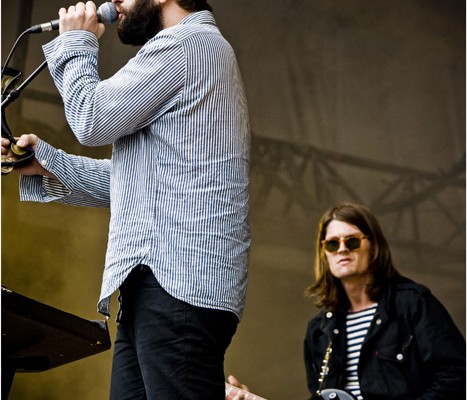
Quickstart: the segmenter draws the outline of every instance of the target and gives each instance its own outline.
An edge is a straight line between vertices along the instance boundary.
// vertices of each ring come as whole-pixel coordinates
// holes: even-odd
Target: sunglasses
[[[326,251],[332,253],[336,253],[339,249],[340,243],[344,243],[346,248],[350,251],[354,251],[360,248],[362,240],[368,237],[364,235],[359,236],[351,236],[347,237],[335,238],[328,240],[322,240],[321,243]]]

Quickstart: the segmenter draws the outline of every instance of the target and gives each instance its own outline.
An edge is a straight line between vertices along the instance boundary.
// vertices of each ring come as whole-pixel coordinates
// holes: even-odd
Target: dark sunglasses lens
[[[325,249],[329,252],[335,252],[339,249],[339,245],[340,245],[338,240],[330,240],[325,242]]]
[[[359,248],[361,243],[361,239],[359,238],[348,238],[345,242],[346,247],[350,250],[355,250]]]

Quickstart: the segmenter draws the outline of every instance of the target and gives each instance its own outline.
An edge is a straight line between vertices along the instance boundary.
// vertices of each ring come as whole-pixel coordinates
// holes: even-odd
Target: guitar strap
[[[336,389],[324,389],[324,382],[329,370],[329,364],[331,356],[332,350],[332,342],[333,341],[329,340],[325,353],[323,360],[323,364],[320,372],[319,383],[319,387],[316,392],[320,399],[329,400],[329,399],[340,400],[357,400],[357,398],[352,394],[344,390]]]
[[[321,396],[321,392],[324,386],[324,384],[325,378],[328,372],[329,361],[331,356],[332,350],[332,342],[330,338],[324,356],[323,360],[323,364],[321,368],[319,379],[319,384],[318,389],[316,392],[318,396]]]

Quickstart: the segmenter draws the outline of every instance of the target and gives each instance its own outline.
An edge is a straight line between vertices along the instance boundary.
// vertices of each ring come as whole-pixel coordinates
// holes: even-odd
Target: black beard
[[[160,4],[155,4],[153,0],[141,0],[135,4],[131,10],[126,13],[124,19],[117,25],[117,33],[122,43],[125,44],[139,46],[143,45],[163,29],[162,22],[162,10]]]

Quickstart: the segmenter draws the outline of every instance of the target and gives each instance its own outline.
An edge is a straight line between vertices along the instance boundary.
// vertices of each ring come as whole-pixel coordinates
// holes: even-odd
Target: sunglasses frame
[[[333,254],[338,252],[340,247],[340,243],[344,243],[345,247],[350,251],[356,251],[360,249],[361,245],[361,241],[364,239],[368,239],[368,236],[361,234],[362,235],[355,234],[357,235],[351,235],[343,237],[335,238],[328,240],[325,239],[321,240],[321,244],[323,248],[325,251]],[[351,249],[347,244],[348,239],[359,239],[360,241],[358,247],[354,248]],[[326,247],[326,243],[333,241],[332,242],[336,241],[338,242],[338,246],[336,250],[334,251],[328,250]]]

